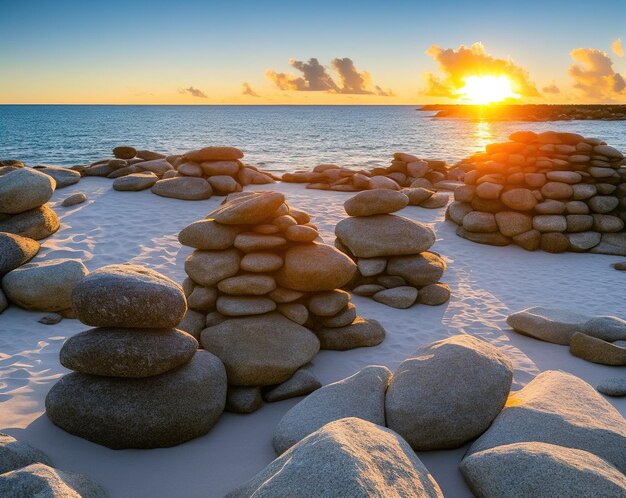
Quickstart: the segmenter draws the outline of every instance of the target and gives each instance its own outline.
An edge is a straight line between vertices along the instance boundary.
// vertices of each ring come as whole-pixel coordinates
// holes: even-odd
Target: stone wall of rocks
[[[459,225],[456,234],[475,242],[494,245],[516,244],[528,250],[540,249],[550,252],[568,251],[626,255],[626,235],[624,229],[626,218],[626,163],[622,153],[601,140],[570,133],[521,131],[511,134],[509,142],[489,144],[484,153],[476,154],[456,165],[462,174],[465,185],[458,187],[454,192],[455,201],[448,208],[446,217]]]
[[[428,251],[435,241],[435,233],[430,227],[406,218],[392,214],[408,205],[409,198],[401,192],[389,190],[372,190],[359,193],[344,203],[345,210],[350,217],[339,222],[336,227],[336,246],[355,261],[358,269],[349,286],[356,295],[370,296],[375,300],[392,307],[404,309],[416,303],[439,305],[445,303],[450,298],[450,290],[447,285],[439,282],[446,268],[446,264],[438,254]]]
[[[343,168],[334,164],[320,164],[312,170],[302,170],[283,174],[281,181],[295,183],[307,183],[307,189],[329,190],[347,192],[356,192],[364,190],[379,189],[401,190],[410,198],[410,205],[417,205],[427,208],[439,208],[445,206],[448,200],[448,195],[434,192],[438,189],[448,190],[451,184],[447,182],[448,174],[448,169],[446,161],[421,159],[411,154],[398,152],[394,154],[390,166],[368,169],[359,169]]]
[[[208,351],[197,351],[198,343],[194,337],[176,328],[187,310],[186,299],[180,286],[157,272],[133,265],[109,265],[95,271],[80,281],[73,291],[72,303],[75,314],[82,323],[95,327],[70,337],[61,348],[60,357],[62,365],[74,371],[59,380],[48,393],[45,403],[47,415],[55,424],[68,432],[114,449],[169,447],[207,433],[221,415],[226,404],[226,374],[223,363]]]
[[[195,249],[185,262],[185,270],[189,277],[183,285],[190,309],[180,327],[197,337],[204,348],[218,356],[225,364],[229,382],[228,409],[242,413],[257,410],[263,399],[270,401],[306,394],[320,385],[305,367],[314,357],[320,348],[342,350],[379,344],[384,339],[384,330],[378,322],[357,317],[355,306],[350,302],[350,294],[340,289],[354,277],[356,266],[351,259],[333,247],[319,242],[319,235],[308,214],[287,205],[283,194],[274,192],[231,194],[221,206],[206,217],[183,229],[179,235],[180,243]]]

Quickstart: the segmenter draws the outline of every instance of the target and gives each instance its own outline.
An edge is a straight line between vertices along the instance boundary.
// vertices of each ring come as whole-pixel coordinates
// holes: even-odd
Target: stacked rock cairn
[[[337,247],[357,263],[358,271],[350,286],[356,295],[371,296],[374,300],[396,308],[408,308],[417,303],[436,305],[444,304],[450,297],[450,288],[439,281],[446,269],[446,263],[438,254],[428,251],[435,241],[435,233],[431,228],[421,223],[393,214],[408,205],[408,197],[401,192],[386,190],[373,190],[359,193],[345,202],[344,207],[349,217],[339,222],[335,229]]]
[[[109,265],[95,271],[81,281],[73,290],[73,308],[78,319],[86,325],[97,327],[70,337],[61,349],[60,358],[62,365],[74,371],[60,379],[48,393],[45,404],[48,417],[58,426],[68,432],[113,449],[166,447],[178,444],[207,433],[223,412],[226,400],[226,372],[220,359],[206,351],[197,351],[198,343],[192,336],[175,328],[184,316],[187,308],[185,297],[180,286],[157,272],[134,265]]]
[[[428,208],[439,208],[445,206],[448,200],[448,195],[434,192],[438,185],[446,189],[447,171],[446,161],[421,159],[414,155],[400,152],[394,154],[390,167],[380,167],[369,169],[354,169],[342,167],[334,164],[320,164],[312,170],[303,170],[283,174],[282,181],[296,183],[308,183],[307,188],[312,189],[351,192],[374,189],[404,190],[410,200],[410,205],[417,205]]]
[[[354,262],[335,248],[316,241],[319,235],[308,214],[287,205],[283,194],[275,192],[245,192],[229,196],[223,204],[204,219],[193,223],[179,232],[180,243],[195,249],[185,262],[185,270],[188,276],[183,285],[190,308],[181,327],[200,340],[202,347],[219,357],[225,365],[229,384],[227,410],[247,414],[259,408],[263,400],[275,401],[305,394],[321,386],[310,373],[307,365],[321,349],[342,350],[379,344],[384,338],[384,328],[376,321],[357,317],[355,306],[350,301],[350,294],[339,289],[353,279],[357,268]]]
[[[114,179],[113,188],[120,191],[137,191],[151,188],[152,192],[160,196],[188,200],[200,200],[209,198],[212,194],[223,195],[241,191],[244,185],[274,183],[274,177],[269,173],[259,171],[256,167],[244,164],[241,160],[244,155],[242,151],[234,147],[211,146],[187,152],[181,155],[168,155],[146,150],[138,150],[129,146],[120,146],[113,149],[114,158],[105,159],[95,162],[88,166],[77,166],[73,168],[88,176],[103,176]]]
[[[508,142],[489,144],[484,153],[476,154],[456,165],[463,173],[464,184],[454,191],[455,201],[448,208],[446,216],[459,226],[457,235],[479,243],[504,246],[513,243],[531,251],[538,249],[556,253],[566,251],[626,255],[626,234],[624,230],[626,215],[626,167],[623,154],[599,139],[585,137],[572,133],[522,131],[511,134]]]

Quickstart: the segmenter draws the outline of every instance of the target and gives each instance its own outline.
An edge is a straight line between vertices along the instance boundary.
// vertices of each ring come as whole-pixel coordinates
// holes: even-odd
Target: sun
[[[519,98],[520,96],[513,91],[509,78],[503,74],[499,76],[468,76],[463,78],[465,85],[459,90],[460,100],[464,102],[481,105],[499,102],[511,98]]]

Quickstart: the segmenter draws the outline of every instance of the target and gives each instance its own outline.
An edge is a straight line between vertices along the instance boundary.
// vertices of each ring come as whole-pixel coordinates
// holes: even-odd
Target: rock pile
[[[46,204],[52,196],[57,185],[54,178],[35,169],[21,166],[10,165],[8,166],[0,166],[0,232],[5,232],[37,240],[48,237],[59,229],[60,223],[56,213]]]
[[[114,449],[131,448],[149,448],[173,446],[207,433],[223,412],[226,401],[226,372],[220,359],[206,351],[197,351],[198,342],[192,336],[175,328],[183,317],[187,308],[184,293],[176,283],[154,271],[132,265],[109,265],[95,271],[80,281],[73,291],[72,302],[76,315],[84,324],[97,327],[80,333],[68,339],[60,352],[61,364],[75,372],[65,376],[55,384],[47,395],[45,404],[48,417],[57,425],[68,432]]]
[[[479,243],[498,245],[516,244],[528,250],[542,249],[549,252],[575,251],[619,255],[626,255],[626,234],[624,230],[626,215],[626,171],[623,154],[600,140],[569,133],[521,131],[510,135],[509,142],[489,144],[484,153],[476,154],[457,165],[463,174],[464,185],[454,190],[455,201],[448,208],[446,217],[458,225],[457,235]]]
[[[425,160],[413,155],[399,152],[394,154],[390,166],[368,169],[359,169],[343,168],[334,164],[320,164],[312,170],[301,170],[283,174],[281,181],[295,183],[308,183],[307,188],[312,189],[351,192],[374,189],[404,190],[410,200],[410,205],[418,205],[428,208],[438,208],[446,205],[449,197],[445,194],[436,193],[435,189],[439,187],[447,188],[448,168],[445,161],[437,160]]]
[[[267,401],[305,394],[318,387],[319,382],[299,369],[311,361],[320,348],[341,350],[380,344],[384,337],[384,330],[378,322],[357,317],[356,308],[350,301],[350,294],[340,289],[354,277],[356,266],[351,259],[333,247],[318,242],[319,235],[308,214],[287,205],[283,194],[275,192],[231,194],[218,209],[182,230],[179,235],[180,243],[195,249],[184,264],[188,278],[183,285],[190,310],[181,327],[199,339],[203,347],[220,358],[226,367],[229,385],[229,409],[241,412],[254,411],[261,403],[261,386]]]
[[[344,203],[345,210],[350,217],[339,222],[335,227],[336,246],[357,262],[358,272],[348,285],[356,295],[370,296],[375,300],[392,307],[404,309],[416,303],[431,305],[441,305],[450,298],[450,290],[447,285],[439,282],[446,268],[446,264],[438,254],[428,251],[435,241],[435,233],[431,228],[421,223],[393,214],[408,204],[408,197],[401,192],[390,190],[372,190],[359,193]]]

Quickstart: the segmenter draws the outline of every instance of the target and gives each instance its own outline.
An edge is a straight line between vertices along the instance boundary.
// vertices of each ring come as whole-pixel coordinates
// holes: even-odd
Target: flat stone
[[[622,377],[613,377],[604,379],[597,385],[597,390],[602,393],[606,395],[615,397],[626,396],[626,378]]]
[[[244,274],[226,278],[218,283],[218,289],[225,294],[232,295],[262,295],[267,294],[276,288],[276,284],[274,279],[271,275]]]
[[[601,243],[592,248],[589,252],[600,254],[605,254],[621,256],[626,256],[626,233],[606,233],[602,234]]]
[[[442,283],[437,283],[433,284],[430,284],[421,288],[418,294],[418,303],[433,306],[437,306],[443,304],[449,300],[451,293],[449,286]]]
[[[538,215],[533,218],[533,228],[543,233],[548,232],[565,232],[567,229],[567,222],[565,216],[557,215]]]
[[[468,214],[473,211],[472,205],[466,202],[454,201],[448,207],[446,211],[446,218],[451,220],[458,225],[462,225],[464,217]]]
[[[284,203],[285,199],[283,194],[276,192],[258,192],[235,198],[227,202],[211,213],[208,217],[213,218],[219,223],[231,225],[244,224],[258,224],[270,218],[275,211]]]
[[[569,241],[569,250],[576,252],[582,252],[587,251],[591,249],[599,244],[601,240],[601,234],[591,231],[586,231],[579,233],[568,233],[567,237]]]
[[[320,349],[343,351],[363,347],[371,347],[379,344],[385,339],[385,331],[382,325],[376,320],[357,317],[351,324],[344,327],[332,328],[322,328],[316,331],[317,336],[320,342]]]
[[[297,303],[285,303],[281,304],[278,304],[276,308],[278,312],[290,320],[301,325],[305,325],[309,319],[310,315],[308,310],[305,305]]]
[[[287,240],[283,237],[278,235],[260,234],[256,233],[250,232],[248,233],[240,233],[235,238],[234,247],[241,250],[246,253],[261,251],[270,251],[285,248],[287,244]]]
[[[119,191],[138,191],[145,190],[152,187],[158,181],[158,177],[153,173],[148,172],[144,173],[134,173],[114,179],[112,186],[113,189]]]
[[[87,199],[87,198],[86,194],[82,192],[78,192],[78,193],[72,195],[63,200],[64,201],[60,204],[64,207],[70,207],[79,204],[84,203]]]
[[[137,151],[134,147],[130,146],[118,146],[113,149],[113,153],[116,158],[125,159],[131,159],[135,157]]]
[[[37,208],[14,215],[4,220],[0,217],[0,232],[5,232],[30,238],[36,240],[40,240],[49,236],[56,232],[60,226],[59,220],[55,212],[46,204]]]
[[[549,233],[544,233],[541,235],[540,248],[544,251],[552,253],[559,253],[567,251],[570,247],[570,243],[568,238],[566,234],[558,232],[551,232]]]
[[[16,214],[25,212],[39,207],[46,203],[52,196],[56,187],[56,181],[51,177],[32,168],[23,167],[15,170],[7,174],[0,176],[0,213],[9,214]]]
[[[230,249],[221,251],[194,251],[185,261],[185,271],[194,281],[203,286],[208,287],[213,286],[223,279],[237,274],[240,266],[241,256],[239,251],[235,249]]]
[[[310,311],[317,316],[326,317],[334,316],[347,306],[350,299],[350,294],[347,292],[339,289],[331,290],[330,291],[322,292],[313,295],[308,299],[307,304]]]
[[[208,176],[221,176],[225,175],[234,176],[239,172],[240,168],[240,162],[236,160],[220,160],[218,161],[210,161],[202,162],[201,165],[204,174]]]
[[[567,310],[537,306],[525,309],[510,315],[507,319],[507,324],[513,328],[516,332],[548,342],[564,345],[569,345],[570,340],[575,332],[579,331],[584,324],[589,320],[588,316]]]
[[[241,150],[234,147],[222,146],[210,146],[200,149],[186,152],[183,157],[189,160],[197,162],[210,161],[226,161],[235,160],[243,158],[243,153]]]
[[[395,190],[378,189],[361,192],[349,199],[344,204],[344,209],[349,216],[369,216],[377,214],[388,214],[399,210],[407,206],[409,202],[409,198],[404,194]]]
[[[305,396],[322,387],[322,385],[309,368],[305,366],[296,371],[288,380],[276,386],[270,388],[263,393],[263,398],[268,402],[275,402],[296,397]]]
[[[156,194],[163,197],[174,198],[184,200],[202,200],[210,198],[213,193],[211,186],[207,181],[202,178],[190,177],[176,177],[159,180],[151,188],[152,193]]]
[[[183,319],[177,327],[178,329],[187,333],[194,337],[199,342],[201,331],[206,327],[206,315],[203,313],[189,309],[184,315]]]
[[[362,284],[352,289],[352,293],[356,295],[368,297],[372,296],[380,291],[385,290],[385,288],[383,285],[375,284]]]
[[[58,189],[73,185],[77,183],[81,180],[81,175],[80,173],[65,167],[52,167],[48,166],[43,168],[37,168],[37,172],[38,171],[45,174],[51,177],[55,180],[56,184],[56,189]]]
[[[521,247],[526,250],[531,251],[537,250],[540,246],[541,240],[541,233],[533,229],[513,237],[513,242],[517,245]]]
[[[573,355],[594,363],[606,365],[622,366],[626,365],[626,347],[622,347],[600,339],[578,332],[572,336],[570,343],[570,351]]]
[[[224,315],[231,317],[237,317],[251,315],[260,315],[276,310],[276,303],[272,300],[266,297],[259,297],[227,296],[223,295],[218,298],[216,303],[217,311]]]
[[[415,287],[407,286],[402,286],[383,290],[373,295],[373,299],[376,301],[395,308],[404,309],[408,308],[414,304],[418,296],[418,291]]]
[[[403,188],[400,192],[408,197],[409,201],[408,205],[413,206],[418,206],[420,205],[434,195],[434,191],[423,188],[416,187],[414,188]]]
[[[511,244],[511,239],[505,236],[498,232],[488,233],[478,233],[470,232],[466,230],[461,227],[457,227],[456,233],[458,236],[474,242],[488,245],[501,246],[505,246]]]
[[[498,230],[494,214],[477,211],[472,211],[463,218],[463,228],[468,231],[476,233],[484,233],[497,232]]]
[[[513,210],[525,211],[529,211],[533,209],[537,203],[537,200],[530,190],[522,188],[516,188],[504,192],[501,196],[502,203]]]
[[[579,331],[587,335],[611,342],[622,340],[626,340],[626,320],[613,316],[601,316],[597,317],[594,317],[583,324]]]
[[[187,304],[190,309],[203,312],[213,311],[215,308],[218,296],[218,290],[214,287],[208,287],[196,286],[187,298]]]
[[[254,252],[244,255],[240,263],[241,269],[245,271],[262,273],[275,271],[282,267],[284,262],[282,257],[274,253],[261,251],[259,252]]]
[[[195,222],[187,226],[179,233],[178,238],[179,242],[183,245],[204,250],[222,250],[227,249],[233,246],[235,238],[241,231],[239,227],[220,224],[211,219],[203,219]]]
[[[52,465],[49,458],[46,454],[24,442],[17,440],[8,434],[0,433],[0,475],[35,463],[41,463],[47,465]]]
[[[539,203],[535,207],[536,213],[543,215],[554,215],[563,214],[566,209],[566,203],[561,201],[550,199],[544,201]]]
[[[395,257],[390,258],[387,267],[387,272],[389,275],[402,277],[405,281],[414,286],[421,287],[436,283],[441,279],[446,269],[446,263],[441,257],[434,253],[428,252],[424,252],[419,255]]]
[[[160,177],[167,173],[168,171],[172,171],[174,169],[172,165],[164,158],[159,158],[161,159],[146,160],[137,164],[142,170],[149,171],[155,174]]]
[[[533,218],[527,214],[510,211],[505,211],[494,214],[497,225],[497,229],[506,237],[514,237],[532,229]]]
[[[38,320],[38,324],[39,323],[46,325],[54,325],[60,323],[63,319],[64,318],[61,314],[55,313],[49,313],[44,316]]]
[[[32,239],[9,233],[4,233],[0,232],[0,279],[6,274],[31,260],[38,252],[40,248],[40,244]]]
[[[356,318],[356,308],[353,303],[348,303],[343,309],[339,311],[336,315],[328,317],[320,317],[319,320],[323,327],[328,327],[333,328],[344,327],[350,325]]]

